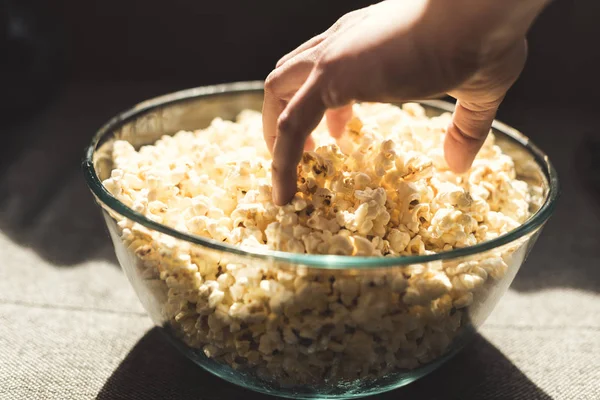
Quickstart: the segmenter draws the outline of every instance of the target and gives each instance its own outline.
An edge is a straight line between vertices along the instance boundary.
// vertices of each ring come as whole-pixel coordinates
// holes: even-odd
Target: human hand
[[[525,33],[547,0],[509,0],[501,2],[490,0],[387,0],[372,6],[346,14],[325,32],[313,38],[282,58],[266,80],[263,110],[263,124],[266,143],[273,156],[272,172],[274,203],[281,205],[287,203],[296,193],[297,168],[307,139],[326,113],[327,123],[332,136],[340,135],[351,114],[351,102],[356,101],[379,102],[397,102],[436,97],[447,94],[457,99],[457,105],[444,144],[445,157],[450,168],[460,174],[468,169],[485,139],[500,103],[522,70],[526,57]]]

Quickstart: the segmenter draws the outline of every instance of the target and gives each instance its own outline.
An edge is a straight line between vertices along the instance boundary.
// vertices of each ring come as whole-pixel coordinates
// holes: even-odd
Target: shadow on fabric
[[[259,400],[275,399],[275,397],[259,394],[240,388],[215,377],[194,364],[168,343],[157,327],[148,332],[134,347],[106,382],[97,396],[97,400],[138,399],[191,399],[214,400],[238,399]],[[459,354],[436,371],[425,377],[405,387],[380,395],[368,398],[383,400],[412,399],[443,400],[519,399],[536,400],[551,400],[553,399],[532,382],[497,349],[482,336],[477,335],[473,341]]]
[[[80,166],[84,148],[90,141],[92,136],[108,119],[142,100],[181,88],[163,83],[143,85],[114,84],[106,85],[79,83],[69,85],[61,91],[60,95],[44,109],[32,115],[26,120],[0,132],[4,137],[13,139],[5,146],[0,147],[0,230],[21,246],[30,248],[43,258],[58,267],[70,267],[94,259],[103,259],[118,264],[101,213],[84,181]]]

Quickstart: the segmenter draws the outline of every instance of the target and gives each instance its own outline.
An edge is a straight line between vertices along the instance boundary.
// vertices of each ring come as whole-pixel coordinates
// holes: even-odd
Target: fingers
[[[499,102],[484,106],[462,102],[458,101],[454,112],[452,121],[448,129],[444,144],[444,152],[446,161],[451,170],[457,173],[462,173],[467,171],[471,166],[473,161],[484,142],[490,130],[491,126],[496,114]]]
[[[333,33],[343,28],[347,28],[353,25],[353,21],[357,20],[360,15],[362,10],[356,10],[346,14],[340,18],[337,22],[324,32],[312,38],[284,56],[276,63],[276,68],[283,66],[288,61],[300,54],[320,44],[324,41]]]
[[[273,155],[273,148],[277,134],[277,121],[290,99],[306,80],[312,69],[313,64],[310,60],[310,55],[303,56],[299,55],[294,61],[274,70],[266,79],[264,89],[264,97],[262,114],[264,138],[268,149]]]
[[[346,125],[352,116],[352,105],[351,104],[335,109],[330,109],[326,111],[326,120],[329,132],[335,138],[341,137],[344,132]]]
[[[297,190],[297,166],[300,161],[303,151],[303,146],[308,136],[316,127],[322,119],[326,109],[321,96],[317,74],[313,72],[302,87],[294,96],[280,116],[277,123],[278,134],[275,141],[273,152],[272,174],[273,194],[273,199],[276,205],[284,205],[292,199]]]
[[[265,87],[264,98],[262,111],[263,129],[263,135],[268,149],[271,154],[273,154],[273,149],[275,141],[277,129],[276,124],[278,117],[285,108],[286,102],[281,99],[274,93],[268,90],[266,84]]]
[[[450,168],[455,172],[462,173],[469,169],[477,153],[487,137],[498,108],[507,92],[520,74],[524,66],[527,56],[527,49],[526,40],[517,42],[500,57],[480,71],[477,78],[460,88],[456,93],[449,93],[458,99],[452,122],[448,130],[444,145],[445,158]]]

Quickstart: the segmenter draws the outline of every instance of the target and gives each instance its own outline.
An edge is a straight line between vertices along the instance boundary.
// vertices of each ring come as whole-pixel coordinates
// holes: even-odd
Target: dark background
[[[60,13],[64,19],[73,76],[85,79],[158,80],[176,80],[184,86],[200,85],[218,82],[253,79],[264,79],[279,57],[312,36],[326,29],[345,12],[373,3],[373,1],[348,0],[258,1],[224,0],[220,2],[193,0],[118,0],[96,1],[60,0]],[[550,5],[537,22],[530,34],[531,57],[524,75],[511,94],[513,98],[523,101],[588,101],[596,98],[598,86],[597,70],[600,65],[600,3],[596,0],[562,0]]]
[[[0,18],[12,33],[0,35],[0,46],[7,48],[0,61],[1,83],[6,87],[3,101],[14,107],[17,99],[24,104],[53,91],[59,82],[70,80],[104,82],[162,82],[175,89],[229,81],[264,79],[280,56],[312,36],[324,30],[347,11],[367,5],[373,1],[347,0],[259,1],[225,0],[218,2],[195,0],[117,0],[92,1],[70,0],[0,0],[4,12],[0,11]],[[507,102],[523,104],[554,103],[585,106],[597,102],[597,91],[600,87],[597,71],[600,61],[600,3],[596,0],[561,0],[554,2],[546,9],[530,32],[530,57],[524,73],[507,98]],[[25,29],[14,29],[14,17],[22,19]],[[13,18],[13,23],[6,23],[7,15]]]

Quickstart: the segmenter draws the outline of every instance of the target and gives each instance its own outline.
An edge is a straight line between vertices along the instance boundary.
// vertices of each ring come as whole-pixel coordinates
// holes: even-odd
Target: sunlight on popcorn
[[[110,178],[102,183],[116,198],[147,218],[182,231],[249,249],[259,248],[298,253],[385,257],[426,255],[474,245],[511,231],[529,218],[530,189],[525,182],[517,180],[513,160],[494,144],[494,135],[489,136],[469,172],[460,176],[449,171],[441,149],[450,114],[428,119],[420,105],[407,103],[403,108],[381,104],[354,105],[354,115],[344,136],[336,142],[321,124],[314,133],[315,151],[305,152],[298,168],[298,193],[289,205],[277,207],[271,201],[270,156],[263,142],[260,113],[243,111],[235,123],[216,118],[207,129],[164,136],[153,145],[136,150],[126,141],[114,141],[112,157],[115,165]],[[518,244],[480,254],[477,259],[444,261],[374,270],[322,270],[265,261],[228,258],[153,231],[115,214],[125,246],[137,256],[143,275],[160,281],[168,296],[162,313],[187,345],[235,368],[252,368],[263,378],[292,385],[376,377],[395,371],[416,368],[444,354],[467,321],[466,311],[478,298],[484,298],[491,285],[504,276]]]

